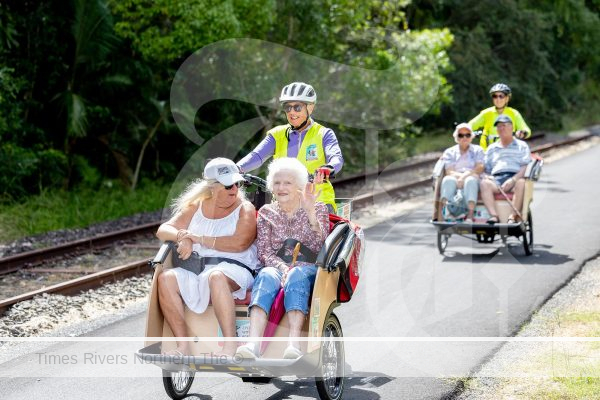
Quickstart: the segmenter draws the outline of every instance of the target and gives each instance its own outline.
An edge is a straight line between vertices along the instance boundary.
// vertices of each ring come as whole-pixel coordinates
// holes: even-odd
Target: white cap
[[[239,169],[233,161],[225,158],[220,157],[213,159],[206,164],[203,175],[205,179],[215,179],[225,186],[230,186],[237,182],[244,181],[243,176],[239,173]]]
[[[471,127],[468,123],[461,123],[457,125],[455,129],[454,134],[458,134],[458,132],[462,129],[467,129],[472,133],[473,131]]]
[[[473,133],[473,129],[471,127],[468,123],[461,123],[457,125],[453,133],[453,136],[456,142],[458,143],[458,134],[461,129],[468,129],[471,134]]]

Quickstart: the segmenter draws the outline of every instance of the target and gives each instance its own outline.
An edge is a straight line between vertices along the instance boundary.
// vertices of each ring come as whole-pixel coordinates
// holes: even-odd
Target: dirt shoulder
[[[600,398],[600,256],[584,264],[580,273],[550,299],[545,304],[522,329],[513,342],[508,342],[477,372],[470,378],[463,381],[465,389],[458,399],[596,399]]]

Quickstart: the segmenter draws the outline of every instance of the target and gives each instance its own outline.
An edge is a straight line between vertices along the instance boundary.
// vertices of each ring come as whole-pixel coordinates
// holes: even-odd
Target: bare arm
[[[181,239],[182,233],[178,238],[178,232],[187,229],[193,216],[198,208],[198,204],[194,203],[185,208],[183,211],[175,215],[169,220],[159,226],[156,235],[161,241],[177,241]]]
[[[483,163],[476,163],[475,168],[471,171],[470,175],[473,175],[477,176],[484,172],[484,170],[485,168]]]
[[[186,229],[189,225],[194,215],[198,208],[198,203],[193,203],[187,207],[181,212],[175,215],[168,221],[160,225],[157,231],[156,236],[162,241],[172,241],[177,242],[177,252],[180,258],[185,260],[191,255],[192,249],[192,244],[191,240],[185,240],[185,235],[189,233]]]

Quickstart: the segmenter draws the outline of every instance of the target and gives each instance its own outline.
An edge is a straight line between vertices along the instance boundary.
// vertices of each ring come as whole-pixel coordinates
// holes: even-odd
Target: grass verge
[[[32,196],[20,203],[0,206],[0,242],[8,242],[15,239],[54,230],[70,228],[79,228],[88,226],[94,223],[101,222],[132,215],[139,212],[154,211],[165,207],[166,198],[171,185],[153,182],[144,182],[137,190],[131,191],[122,188],[106,187],[96,190],[86,188],[72,191],[47,191],[37,196]]]

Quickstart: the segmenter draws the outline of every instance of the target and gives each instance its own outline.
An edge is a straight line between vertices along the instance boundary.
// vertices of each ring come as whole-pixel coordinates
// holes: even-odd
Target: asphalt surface
[[[344,399],[441,399],[455,389],[454,377],[467,375],[479,367],[503,342],[500,337],[511,336],[548,297],[561,288],[585,261],[598,254],[600,244],[600,208],[595,205],[600,195],[600,145],[585,151],[545,166],[541,180],[536,184],[533,211],[534,237],[534,254],[527,258],[518,239],[510,239],[507,248],[500,243],[480,245],[467,238],[451,237],[445,257],[438,254],[435,239],[435,229],[429,224],[430,206],[367,229],[367,254],[359,288],[351,302],[336,309],[346,336],[353,341],[346,342],[346,360],[353,373],[347,381]],[[92,332],[99,342],[66,342],[39,344],[29,353],[0,364],[0,398],[5,399],[162,399],[166,398],[158,367],[137,363],[132,354],[143,346],[140,341],[108,341],[102,337],[134,337],[143,335],[145,315],[140,314]],[[298,399],[319,397],[312,379],[279,378],[266,385],[246,384],[234,376],[197,374],[189,399]]]

